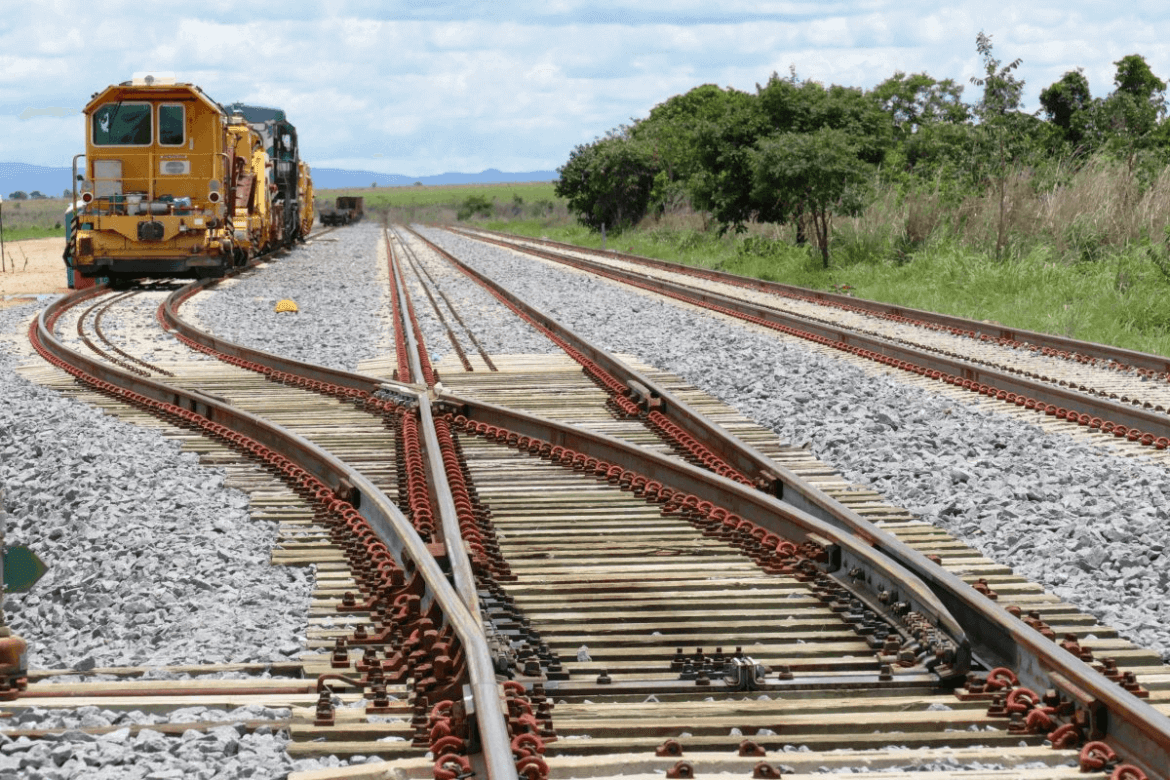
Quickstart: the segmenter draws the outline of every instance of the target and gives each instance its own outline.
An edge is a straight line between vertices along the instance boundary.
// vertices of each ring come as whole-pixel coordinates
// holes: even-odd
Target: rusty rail
[[[1170,374],[1170,358],[1163,356],[1017,328],[876,301],[733,274],[725,271],[691,266],[612,250],[600,250],[548,240],[478,228],[471,230],[456,227],[451,229],[476,239],[479,234],[490,234],[509,241],[534,243],[559,249],[615,259],[782,296],[806,299],[893,318],[902,318],[946,329],[955,329],[988,339],[1009,341],[1024,344],[1159,373]]]
[[[830,323],[815,321],[768,307],[686,285],[617,269],[593,261],[528,247],[521,247],[489,237],[477,236],[478,240],[502,245],[738,318],[920,374],[929,376],[1029,408],[1045,408],[1056,416],[1111,431],[1118,435],[1163,449],[1170,445],[1170,416],[1136,406],[1095,397],[1054,385],[1036,382],[1009,372],[980,366],[968,362],[860,333]]]
[[[120,388],[139,397],[187,411],[249,438],[291,460],[361,512],[400,569],[414,568],[422,577],[424,588],[420,598],[423,613],[434,603],[458,637],[466,653],[475,712],[485,756],[488,778],[510,780],[516,777],[489,649],[483,636],[481,622],[447,580],[421,538],[395,505],[370,480],[300,436],[212,397],[134,375],[71,350],[55,337],[52,326],[61,312],[83,300],[105,292],[104,288],[93,288],[60,299],[45,309],[30,330],[34,345],[61,364],[71,366],[100,386]],[[198,331],[176,318],[177,303],[205,283],[199,282],[180,289],[163,305],[174,324],[191,333]],[[333,377],[350,387],[357,377],[365,387],[385,385],[367,377],[320,369],[313,372],[314,376]],[[293,362],[231,345],[233,354],[259,357],[289,366]],[[416,396],[421,406],[427,406],[426,396]],[[202,333],[212,343],[224,343]]]

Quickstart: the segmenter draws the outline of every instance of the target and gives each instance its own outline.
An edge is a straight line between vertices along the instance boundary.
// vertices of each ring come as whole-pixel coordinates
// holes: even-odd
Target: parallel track
[[[621,255],[484,231],[459,230],[459,234],[560,263],[856,355],[951,384],[1008,403],[1162,450],[1170,446],[1170,375],[1163,357],[929,313],[629,255]]]

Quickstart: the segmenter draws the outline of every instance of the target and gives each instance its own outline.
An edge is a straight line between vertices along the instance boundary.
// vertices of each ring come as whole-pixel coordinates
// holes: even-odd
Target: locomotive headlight
[[[88,204],[92,202],[93,198],[93,193],[88,191],[82,193],[81,197],[82,203]]]
[[[208,200],[212,203],[217,203],[221,200],[220,187],[220,181],[213,179],[209,181],[208,188],[209,189]]]

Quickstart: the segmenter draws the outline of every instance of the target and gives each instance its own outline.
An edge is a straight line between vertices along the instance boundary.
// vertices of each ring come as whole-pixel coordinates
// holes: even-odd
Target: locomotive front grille
[[[161,241],[165,233],[164,224],[158,221],[143,221],[138,224],[138,239],[146,241]]]

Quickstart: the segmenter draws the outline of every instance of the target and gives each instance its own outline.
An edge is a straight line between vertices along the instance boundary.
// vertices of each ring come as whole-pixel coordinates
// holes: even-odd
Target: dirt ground
[[[46,238],[5,242],[3,272],[0,272],[0,306],[13,304],[22,300],[9,296],[35,294],[67,293],[66,271],[62,258],[64,247],[64,238]]]

